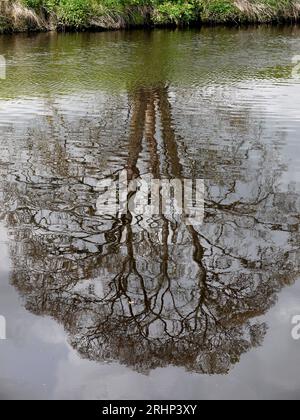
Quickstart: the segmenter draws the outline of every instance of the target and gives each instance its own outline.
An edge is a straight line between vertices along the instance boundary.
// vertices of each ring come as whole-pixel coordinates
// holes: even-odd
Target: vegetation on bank
[[[80,30],[89,29],[119,29],[132,26],[187,25],[214,23],[262,23],[288,21],[297,21],[300,16],[300,0],[0,0],[0,31],[56,30],[76,29]]]

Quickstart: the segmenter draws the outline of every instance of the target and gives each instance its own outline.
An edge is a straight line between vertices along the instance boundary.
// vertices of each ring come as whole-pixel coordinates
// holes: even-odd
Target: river
[[[6,60],[6,78],[0,82],[0,313],[6,320],[6,340],[0,340],[0,398],[93,399],[219,399],[300,398],[300,341],[293,333],[293,321],[300,313],[299,253],[300,191],[300,77],[295,66],[300,55],[300,30],[297,26],[261,28],[208,28],[193,30],[122,31],[105,33],[6,35],[0,37],[0,53]],[[187,224],[176,213],[148,218],[141,212],[133,217],[129,211],[117,216],[97,212],[100,182],[115,182],[123,170],[131,181],[146,176],[161,180],[202,180],[204,184],[204,221],[200,224]]]

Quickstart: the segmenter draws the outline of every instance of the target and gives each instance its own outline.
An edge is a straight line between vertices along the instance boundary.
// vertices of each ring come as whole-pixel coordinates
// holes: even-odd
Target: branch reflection
[[[155,231],[135,230],[130,212],[119,218],[101,217],[96,215],[97,183],[104,175],[98,160],[101,147],[101,129],[93,121],[82,131],[90,137],[84,142],[74,141],[68,144],[57,130],[67,124],[60,115],[46,121],[42,131],[33,131],[28,134],[25,164],[10,166],[8,177],[2,182],[3,202],[2,216],[6,221],[11,233],[12,283],[19,291],[28,310],[39,315],[49,315],[64,325],[72,345],[85,358],[100,361],[117,361],[142,372],[171,364],[202,373],[227,373],[231,366],[239,361],[240,355],[261,344],[268,327],[257,318],[266,313],[275,302],[281,288],[294,282],[299,272],[299,195],[292,191],[281,193],[276,189],[278,179],[284,170],[274,148],[260,141],[261,131],[254,136],[245,114],[245,133],[250,139],[246,146],[233,138],[221,154],[209,145],[200,149],[200,156],[194,156],[196,173],[206,179],[206,211],[204,224],[198,227],[186,226],[164,216],[157,221],[162,226],[162,244],[155,239]],[[192,167],[185,162],[184,143],[176,132],[167,85],[162,84],[151,88],[136,88],[129,96],[129,128],[126,157],[120,150],[119,165],[111,177],[115,177],[125,166],[129,180],[149,172],[156,178],[183,178]],[[252,149],[261,170],[253,176],[248,158]],[[213,178],[210,172],[220,159],[227,170]],[[57,139],[48,144],[43,135]]]

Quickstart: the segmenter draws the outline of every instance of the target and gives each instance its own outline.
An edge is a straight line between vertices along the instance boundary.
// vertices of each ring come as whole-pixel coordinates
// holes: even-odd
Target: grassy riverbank
[[[201,24],[216,24],[221,23],[230,24],[283,22],[300,20],[300,0],[0,0],[0,32],[17,32],[31,30],[53,30],[116,29],[138,26],[152,26],[175,25],[179,26]]]

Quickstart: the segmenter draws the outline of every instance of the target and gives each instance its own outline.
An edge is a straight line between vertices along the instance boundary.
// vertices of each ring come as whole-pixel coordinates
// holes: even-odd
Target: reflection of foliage
[[[37,314],[52,316],[64,325],[70,336],[70,341],[82,356],[95,360],[117,360],[142,371],[170,364],[205,373],[226,373],[244,352],[260,344],[265,334],[266,326],[254,319],[266,312],[276,300],[276,295],[284,285],[291,284],[299,272],[299,199],[298,195],[275,192],[276,178],[282,169],[273,151],[252,135],[251,127],[244,126],[246,145],[227,144],[220,157],[212,147],[202,149],[197,163],[207,181],[205,224],[198,228],[182,226],[170,217],[161,216],[162,240],[161,245],[146,231],[135,232],[130,212],[119,219],[97,216],[95,210],[97,195],[95,187],[102,175],[93,154],[101,143],[99,125],[85,123],[88,142],[78,144],[76,135],[67,142],[42,141],[37,132],[32,132],[26,151],[29,158],[24,166],[16,165],[3,185],[5,208],[3,212],[13,236],[12,254],[13,268],[12,282],[23,296],[28,309]],[[176,138],[167,88],[161,84],[154,88],[139,88],[130,95],[130,126],[126,162],[122,161],[131,179],[147,168],[156,177],[183,177],[187,169],[179,158],[180,141]],[[253,176],[247,156],[254,150],[262,170]],[[210,170],[218,159],[223,159],[227,172],[212,176]],[[65,121],[48,121],[43,131],[55,138],[54,126],[63,127]]]
[[[52,33],[40,34],[31,37],[29,42],[27,37],[0,37],[0,50],[8,59],[9,70],[5,83],[1,83],[1,98],[31,97],[33,86],[35,97],[55,97],[55,93],[69,94],[91,91],[123,92],[135,85],[155,85],[165,80],[185,86],[192,85],[210,87],[212,82],[217,84],[245,82],[260,79],[264,80],[272,78],[285,79],[291,77],[291,57],[295,54],[293,40],[298,33],[295,27],[282,27],[278,37],[278,28],[261,27],[258,34],[255,28],[244,31],[231,31],[225,28],[214,29],[204,28],[197,34],[192,31],[118,31],[93,34],[85,33],[80,34],[56,35]],[[273,54],[266,55],[266,47],[271,43]],[[280,61],[277,55],[273,50],[280,52]],[[245,44],[249,53],[245,55]],[[14,61],[10,63],[10,57],[14,57]]]

